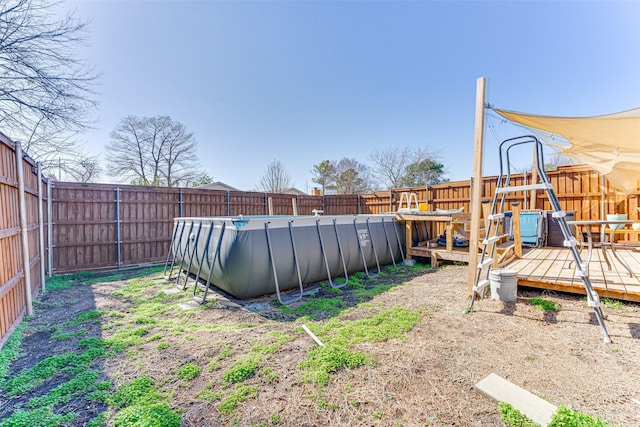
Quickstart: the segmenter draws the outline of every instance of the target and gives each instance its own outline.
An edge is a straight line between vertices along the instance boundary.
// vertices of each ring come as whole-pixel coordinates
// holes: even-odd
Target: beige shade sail
[[[616,189],[628,194],[638,190],[640,177],[640,108],[600,116],[586,117],[557,117],[526,114],[502,110],[493,110],[512,122],[562,136],[569,144],[563,144],[553,145],[562,153],[578,162],[588,164],[605,176]]]

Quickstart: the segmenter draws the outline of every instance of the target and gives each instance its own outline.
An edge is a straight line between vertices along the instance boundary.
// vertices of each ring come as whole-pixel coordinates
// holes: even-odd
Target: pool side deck
[[[569,249],[545,247],[529,250],[523,257],[505,266],[518,272],[518,284],[522,286],[573,293],[586,294],[581,278],[575,275],[575,265]],[[615,252],[630,268],[632,275],[607,251],[611,265],[611,269],[607,266],[601,249],[594,249],[588,268],[592,285],[600,297],[607,297],[627,301],[640,302],[640,252],[629,249],[619,249]],[[587,251],[583,250],[581,254],[582,258],[586,259]]]

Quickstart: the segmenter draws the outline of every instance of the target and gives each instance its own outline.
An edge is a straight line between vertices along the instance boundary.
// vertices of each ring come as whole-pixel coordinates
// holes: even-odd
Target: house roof
[[[218,181],[219,182],[214,182],[209,184],[205,184],[197,187],[195,188],[202,189],[216,190],[233,191],[240,191],[240,190],[225,183]]]

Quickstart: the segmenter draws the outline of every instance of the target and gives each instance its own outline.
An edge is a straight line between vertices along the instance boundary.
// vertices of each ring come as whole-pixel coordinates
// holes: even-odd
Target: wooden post
[[[492,214],[491,209],[492,205],[491,204],[492,200],[488,198],[486,198],[482,200],[482,210],[484,222],[485,230],[485,238],[490,236],[486,235],[489,225],[489,216]]]
[[[514,240],[514,251],[515,255],[518,259],[522,258],[523,253],[522,246],[521,229],[520,224],[520,202],[512,202],[512,220]]]
[[[411,249],[413,244],[412,240],[413,240],[412,234],[413,236],[413,221],[409,220],[405,220],[405,257],[408,261],[412,259],[411,253]]]
[[[28,230],[25,193],[25,182],[23,164],[23,154],[20,141],[15,141],[16,166],[18,183],[19,203],[20,223],[22,242],[22,252],[23,278],[25,293],[25,298],[26,312],[29,316],[33,315],[33,309],[31,283],[29,246],[28,241]]]
[[[446,226],[446,251],[450,253],[453,251],[453,243],[454,239],[453,234],[453,230],[454,230],[452,222],[449,222]]]
[[[267,201],[268,209],[268,216],[273,216],[274,214],[273,201],[272,197],[268,197]]]
[[[478,248],[479,232],[481,221],[481,204],[483,183],[482,180],[482,164],[484,133],[485,108],[486,78],[481,77],[477,79],[476,86],[475,130],[474,133],[474,154],[472,184],[472,195],[470,203],[471,209],[471,228],[469,246],[468,284],[471,289],[474,286],[477,274]]]

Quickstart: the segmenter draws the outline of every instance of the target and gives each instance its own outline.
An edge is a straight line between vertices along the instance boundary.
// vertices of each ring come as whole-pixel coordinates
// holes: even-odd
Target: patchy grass
[[[619,310],[623,310],[625,307],[623,302],[619,300],[607,298],[601,298],[600,303],[601,301],[602,305],[608,308],[611,308]]]
[[[241,403],[250,398],[255,398],[258,393],[258,387],[254,386],[247,386],[243,384],[239,384],[234,391],[229,394],[220,404],[218,408],[221,414],[231,414],[237,407]]]
[[[182,379],[188,381],[193,379],[199,375],[202,369],[197,365],[189,363],[180,367],[176,373],[177,376]]]
[[[363,365],[373,363],[372,359],[363,352],[351,349],[354,344],[366,342],[383,342],[393,338],[403,339],[405,333],[412,329],[423,316],[421,312],[400,307],[394,307],[383,311],[375,316],[354,321],[343,321],[339,319],[333,319],[324,323],[314,323],[308,326],[320,339],[326,345],[311,348],[307,358],[299,363],[298,367],[303,371],[306,380],[315,382],[321,386],[327,385],[329,379],[329,375],[343,368],[353,369]]]
[[[595,419],[581,412],[575,411],[566,407],[561,405],[554,414],[551,421],[547,427],[608,427],[611,425],[605,421],[599,419]],[[527,417],[512,406],[501,401],[498,406],[501,414],[502,421],[509,427],[539,427],[540,425],[534,422]]]
[[[560,305],[552,301],[547,300],[542,298],[530,298],[526,301],[532,305],[536,308],[543,311],[560,311]]]
[[[340,404],[335,399],[323,395],[333,375],[345,369],[354,370],[364,365],[375,366],[376,361],[367,345],[394,339],[401,340],[428,312],[400,307],[386,307],[382,301],[375,302],[371,299],[400,285],[410,277],[430,268],[396,269],[387,267],[378,278],[366,279],[362,273],[350,275],[349,285],[339,289],[323,286],[316,296],[306,297],[303,304],[295,308],[280,306],[282,313],[292,316],[277,322],[244,313],[229,319],[223,316],[205,322],[207,305],[188,311],[177,308],[178,303],[191,300],[190,292],[167,295],[159,290],[166,284],[155,283],[157,279],[133,272],[93,276],[86,273],[56,278],[49,290],[55,292],[102,281],[120,281],[117,285],[108,287],[112,299],[117,302],[102,311],[92,309],[68,316],[66,321],[54,326],[39,327],[39,331],[53,331],[52,337],[68,350],[44,359],[28,369],[15,373],[11,379],[0,383],[5,394],[14,397],[41,390],[45,391],[28,399],[3,425],[63,425],[71,422],[94,426],[178,426],[183,422],[179,401],[198,399],[219,415],[221,425],[272,425],[287,423],[277,415],[259,420],[242,419],[243,413],[260,392],[276,387],[295,387],[307,380],[305,387],[314,389],[309,396],[316,408],[333,412]],[[301,346],[296,339],[306,335],[298,327],[304,320],[327,346]],[[93,420],[67,409],[76,400],[81,408],[98,405]],[[10,342],[5,346],[7,360],[14,360],[21,346]],[[165,360],[169,368],[151,368],[150,363]],[[101,370],[102,365],[109,365],[110,379]],[[185,356],[185,349],[195,349]],[[180,360],[191,362],[180,366]],[[204,347],[202,339],[210,339]],[[44,390],[49,383],[56,385]]]

